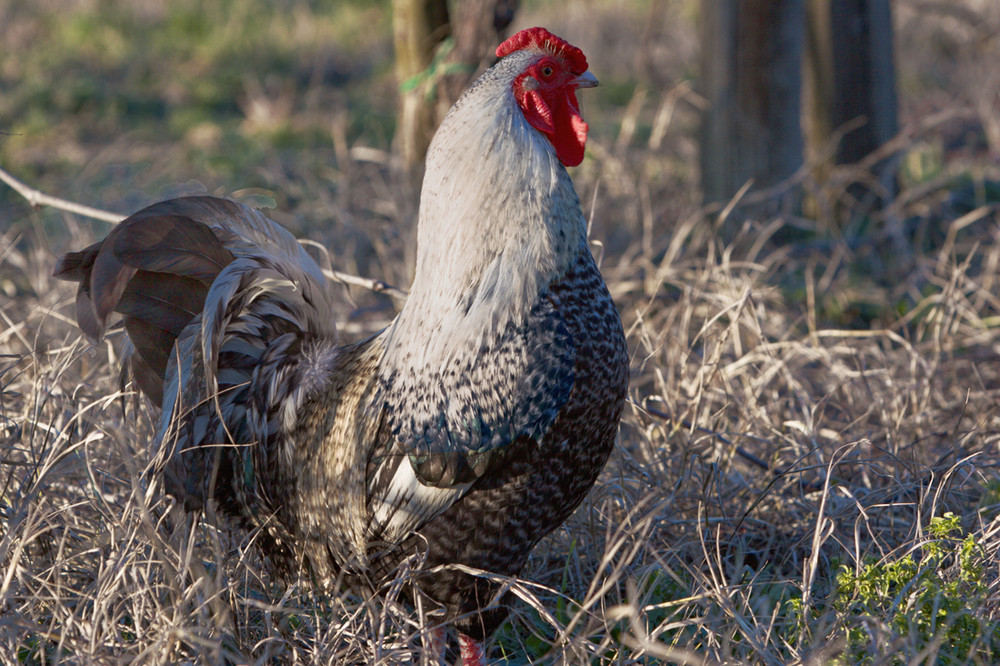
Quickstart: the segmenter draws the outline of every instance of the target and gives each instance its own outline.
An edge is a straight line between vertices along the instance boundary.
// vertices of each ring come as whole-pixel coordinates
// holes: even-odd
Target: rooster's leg
[[[478,641],[460,632],[458,636],[461,656],[462,660],[462,666],[484,666],[484,650],[482,644]]]
[[[420,663],[427,666],[432,665],[439,665],[443,663],[446,655],[448,636],[448,631],[447,627],[436,627],[424,635],[424,654]]]

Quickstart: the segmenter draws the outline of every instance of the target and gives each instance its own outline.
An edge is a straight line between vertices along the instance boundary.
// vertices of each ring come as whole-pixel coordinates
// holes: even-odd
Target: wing
[[[518,439],[541,440],[568,399],[573,386],[576,351],[573,340],[557,308],[544,296],[521,324],[509,326],[497,339],[455,354],[450,365],[422,377],[404,376],[389,371],[382,375],[378,404],[382,406],[390,435],[388,445],[374,455],[369,466],[371,538],[394,543],[457,501],[474,483],[502,461],[511,443]]]
[[[233,511],[269,494],[260,482],[263,475],[271,487],[282,484],[290,466],[292,438],[303,403],[327,385],[337,363],[338,351],[332,304],[322,272],[291,234],[254,209],[227,200],[211,197],[190,197],[165,201],[142,210],[116,226],[105,240],[80,252],[67,254],[57,266],[55,276],[79,281],[77,316],[82,329],[94,339],[104,334],[113,312],[121,313],[133,350],[128,363],[142,391],[163,410],[153,449],[163,464],[167,491],[183,500],[189,508],[198,508],[219,489],[220,500]]]

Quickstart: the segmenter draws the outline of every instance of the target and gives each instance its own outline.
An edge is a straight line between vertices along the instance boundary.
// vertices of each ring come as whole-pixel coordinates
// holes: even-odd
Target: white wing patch
[[[410,533],[445,510],[460,498],[472,484],[468,483],[442,488],[424,485],[416,477],[408,458],[400,462],[386,492],[381,497],[373,498],[372,522],[369,526],[369,537],[374,537],[388,543],[398,543]]]

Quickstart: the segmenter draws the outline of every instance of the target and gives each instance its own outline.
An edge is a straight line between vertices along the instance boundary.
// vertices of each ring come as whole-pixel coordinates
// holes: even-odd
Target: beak
[[[595,87],[599,85],[598,81],[594,75],[588,71],[586,71],[569,81],[570,85],[577,89]]]

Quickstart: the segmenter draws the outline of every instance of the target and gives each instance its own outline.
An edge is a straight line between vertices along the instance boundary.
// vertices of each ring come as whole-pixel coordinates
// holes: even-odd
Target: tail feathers
[[[140,388],[157,404],[162,404],[163,380],[174,344],[181,332],[200,312],[208,291],[204,282],[185,276],[139,270],[133,276],[114,309],[123,315],[124,326],[136,352],[130,356],[129,367]]]
[[[131,348],[128,365],[140,389],[163,410],[152,448],[164,476],[167,491],[193,509],[214,498],[229,512],[251,517],[260,512],[246,507],[269,506],[267,485],[292,473],[293,440],[300,416],[310,408],[309,403],[335,380],[342,361],[334,318],[334,304],[323,273],[291,234],[254,209],[212,196],[172,199],[141,210],[115,227],[103,242],[62,257],[54,273],[57,277],[78,282],[77,315],[82,330],[96,340],[106,331],[113,312],[122,316]]]
[[[55,277],[80,282],[77,300],[77,317],[82,330],[93,339],[102,338],[113,312],[119,309],[123,297],[138,272],[146,273],[132,288],[133,294],[142,287],[148,290],[142,296],[170,301],[184,291],[168,281],[162,284],[156,279],[162,274],[185,277],[200,283],[201,302],[214,277],[234,258],[209,228],[193,219],[170,213],[175,199],[148,207],[128,218],[113,229],[103,241],[80,252],[69,253],[60,260],[54,272]]]
[[[201,313],[213,281],[238,257],[255,257],[261,262],[294,267],[291,272],[308,276],[306,281],[324,283],[322,274],[293,236],[258,212],[238,203],[214,197],[200,196],[167,200],[140,210],[115,227],[103,241],[62,257],[55,268],[54,277],[79,282],[76,305],[77,320],[83,332],[96,341],[105,334],[114,311],[124,316],[124,324],[134,350],[129,364],[141,389],[157,404],[162,404],[163,378],[175,343],[182,330]]]
[[[103,333],[103,325],[99,322],[94,310],[91,298],[90,275],[97,256],[102,246],[102,241],[86,248],[81,251],[68,253],[59,259],[53,273],[54,277],[65,280],[79,282],[76,304],[76,311],[78,324],[85,334],[92,339],[99,339]]]
[[[153,447],[164,462],[168,493],[182,499],[189,509],[202,507],[211,498],[218,500],[225,511],[249,519],[251,526],[281,505],[271,501],[270,488],[293,485],[296,432],[305,405],[333,383],[342,362],[329,294],[324,284],[313,281],[308,265],[274,261],[273,254],[237,257],[215,278],[197,322],[185,328],[178,339],[176,352],[168,359],[163,391],[163,412]]]

